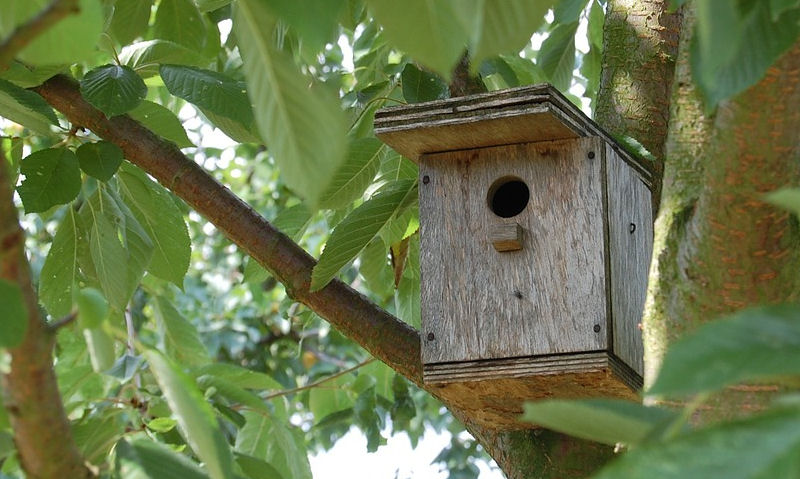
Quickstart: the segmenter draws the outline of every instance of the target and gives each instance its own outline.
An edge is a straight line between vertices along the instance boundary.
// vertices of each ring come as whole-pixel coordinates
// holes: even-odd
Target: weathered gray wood
[[[490,240],[495,250],[499,252],[516,251],[523,248],[523,232],[522,228],[517,222],[512,223],[504,223],[493,226],[490,230]]]
[[[644,305],[653,243],[653,227],[650,190],[608,145],[607,150],[608,198],[609,205],[608,220],[610,239],[611,294],[613,345],[614,353],[640,375],[643,375],[643,347],[640,323]]]
[[[439,382],[449,382],[476,381],[496,378],[519,377],[535,375],[561,374],[567,372],[579,372],[594,371],[609,367],[609,357],[606,351],[584,353],[541,356],[533,356],[505,359],[428,364],[424,365],[424,379],[426,383]]]
[[[606,350],[607,346],[607,316],[604,250],[602,184],[603,140],[599,138],[579,139],[533,143],[424,155],[420,159],[420,175],[429,179],[420,186],[423,347],[423,364]],[[507,175],[525,181],[530,191],[530,199],[525,211],[511,218],[499,218],[489,209],[487,194],[493,183]],[[489,231],[497,224],[519,223],[523,229],[523,250],[499,253],[491,245]]]
[[[649,165],[629,155],[620,148],[612,138],[555,89],[551,85],[540,84],[462,97],[381,109],[375,115],[375,134],[403,155],[415,161],[423,154],[480,147],[581,137],[597,136],[612,144],[622,159],[633,168],[645,183],[652,185],[652,173]]]

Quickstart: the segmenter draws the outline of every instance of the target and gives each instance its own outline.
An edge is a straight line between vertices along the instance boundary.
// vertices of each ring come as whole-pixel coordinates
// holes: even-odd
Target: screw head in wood
[[[522,299],[523,297],[522,293],[518,290],[514,290],[513,295],[518,299]]]
[[[601,330],[601,326],[599,324],[595,324],[593,328],[594,332],[599,333]]]
[[[629,233],[632,234],[635,232],[636,228],[636,224],[632,223],[630,223],[629,226]]]
[[[429,176],[428,175],[424,175],[422,180],[423,184],[429,184],[430,180]]]
[[[595,157],[595,152],[591,151],[589,152],[588,153],[588,158],[590,159],[594,159]]]
[[[435,337],[434,333],[430,332],[427,335],[427,339],[428,341],[432,341],[436,338]]]

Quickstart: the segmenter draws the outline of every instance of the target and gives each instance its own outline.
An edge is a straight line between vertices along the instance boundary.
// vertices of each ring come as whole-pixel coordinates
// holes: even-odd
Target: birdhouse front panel
[[[427,364],[607,350],[608,335],[605,267],[604,263],[603,170],[604,142],[598,138],[578,138],[570,140],[530,143],[422,155],[420,159],[421,266],[422,270],[423,362]]]

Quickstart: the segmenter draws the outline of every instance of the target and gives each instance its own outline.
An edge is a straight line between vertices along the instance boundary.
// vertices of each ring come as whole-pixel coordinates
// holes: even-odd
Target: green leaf
[[[212,363],[196,369],[193,373],[198,377],[204,375],[209,375],[223,378],[227,381],[237,386],[248,389],[278,391],[283,389],[283,386],[269,375],[227,363]]]
[[[338,273],[340,269],[357,256],[376,235],[385,224],[407,205],[409,199],[416,198],[417,190],[415,180],[399,180],[380,191],[349,214],[338,224],[329,237],[318,263],[314,268],[312,273],[311,290],[316,291],[322,288]]]
[[[581,14],[585,8],[589,0],[561,0],[556,3],[554,10],[554,23],[559,24],[565,24],[575,22],[579,20]]]
[[[597,49],[602,52],[603,44],[603,30],[605,19],[605,15],[604,10],[598,0],[591,0],[592,4],[589,13],[588,18],[587,35],[591,49]]]
[[[102,211],[90,207],[93,221],[89,235],[91,257],[103,292],[113,306],[120,311],[124,310],[128,299],[127,275],[128,275],[127,253],[119,240],[118,230],[106,214]]]
[[[176,43],[164,40],[149,40],[132,44],[122,49],[119,56],[121,63],[132,68],[143,77],[148,77],[159,73],[158,65],[165,64],[185,65],[199,67],[207,67],[213,62],[195,50]]]
[[[127,113],[129,116],[143,125],[156,134],[174,143],[180,148],[192,147],[194,144],[189,139],[186,132],[177,116],[170,110],[159,104],[144,100],[136,108]]]
[[[676,413],[663,409],[644,406],[638,403],[622,400],[590,399],[588,400],[551,400],[525,403],[523,420],[557,431],[585,439],[611,445],[621,443],[630,445],[641,443],[655,429],[673,419]]]
[[[147,266],[148,271],[158,277],[174,283],[180,288],[183,284],[183,279],[188,269],[191,253],[191,243],[183,214],[165,189],[151,180],[139,169],[126,163],[118,174],[120,189],[124,199],[152,242],[154,249],[152,258]]]
[[[200,50],[206,45],[207,31],[200,12],[191,0],[170,0],[160,2],[157,10],[153,27],[153,34],[155,38],[174,42],[194,50]]]
[[[311,51],[321,50],[327,43],[335,43],[335,35],[339,13],[345,4],[345,0],[265,0],[270,10],[289,26],[296,30]]]
[[[377,410],[377,400],[374,387],[370,387],[361,393],[356,400],[354,406],[354,414],[356,422],[361,430],[367,438],[367,452],[375,452],[381,444],[385,444],[385,440],[380,433],[382,426],[382,419]]]
[[[216,114],[208,110],[201,108],[200,110],[212,124],[218,128],[229,137],[235,141],[241,143],[254,143],[263,144],[264,142],[260,137],[252,114],[246,118],[249,123],[245,124],[238,120],[221,115]]]
[[[63,204],[71,201],[80,193],[81,184],[80,171],[76,155],[71,151],[65,148],[52,148],[35,152],[23,159],[20,166],[21,173],[27,177],[18,188],[18,192],[22,200],[26,213],[45,211],[56,205]]]
[[[101,292],[91,287],[87,287],[82,289],[77,296],[76,300],[78,311],[78,319],[82,328],[99,328],[109,314],[109,304],[103,296]]]
[[[155,432],[164,433],[171,431],[177,425],[177,421],[171,418],[163,417],[158,417],[160,418],[155,418],[147,422],[147,428]]]
[[[68,315],[72,309],[73,296],[77,275],[77,235],[74,210],[68,207],[54,238],[40,274],[39,285],[39,300],[52,317],[58,319]]]
[[[522,86],[527,85],[545,82],[546,78],[544,73],[540,67],[529,59],[518,57],[520,56],[504,55],[501,57],[504,62],[508,64],[518,79],[518,85]]]
[[[641,478],[656,479],[675,479],[717,477],[728,479],[759,479],[796,477],[800,461],[800,416],[796,409],[771,412],[743,420],[720,424],[680,436],[671,441],[646,444],[623,454],[593,477],[599,479]]]
[[[3,316],[0,320],[0,347],[15,347],[19,345],[24,338],[28,323],[28,313],[20,287],[15,283],[8,281],[4,279],[0,279],[0,303],[3,309]]]
[[[453,69],[465,50],[474,30],[480,19],[477,2],[465,2],[454,0],[408,0],[401,2],[394,0],[368,0],[367,4],[378,22],[383,28],[383,33],[392,44],[437,73],[448,82]]]
[[[183,437],[200,459],[205,463],[209,476],[213,479],[233,479],[233,457],[226,441],[219,428],[210,405],[203,398],[195,383],[160,353],[151,350],[144,353],[152,371],[168,403],[178,422],[179,429]]]
[[[371,291],[380,296],[386,297],[393,294],[393,273],[389,263],[387,248],[384,242],[380,237],[376,237],[365,247],[360,256],[360,265],[359,272],[366,281],[367,285]]]
[[[9,185],[13,190],[16,186],[19,175],[20,164],[22,157],[24,146],[22,138],[16,137],[0,137],[0,150],[7,163],[9,180]]]
[[[287,185],[306,199],[312,208],[316,207],[321,194],[327,190],[335,173],[343,162],[346,148],[347,123],[337,97],[329,90],[307,86],[310,82],[300,72],[289,57],[274,48],[272,35],[271,22],[261,3],[254,0],[243,0],[238,2],[234,17],[234,30],[240,42],[250,97],[254,104],[259,131],[266,140]]]
[[[209,363],[210,358],[197,330],[192,324],[181,315],[167,299],[157,295],[153,308],[154,313],[160,327],[163,339],[164,351],[168,356],[181,364],[189,366],[197,366]]]
[[[351,142],[346,160],[335,174],[327,190],[321,196],[319,202],[320,207],[332,209],[337,209],[349,206],[352,202],[361,197],[366,189],[371,183],[377,173],[383,156],[388,147],[374,137],[355,140]]]
[[[795,8],[800,7],[800,0],[770,0],[770,12],[771,12],[773,21],[777,20],[785,12]]]
[[[85,99],[91,104],[103,112],[107,117],[111,117],[126,113],[136,107],[145,97],[147,93],[147,88],[144,82],[134,70],[127,66],[109,65],[94,68],[86,74],[80,83],[80,90]]]
[[[114,340],[106,331],[101,328],[88,328],[83,330],[84,339],[86,343],[92,367],[95,372],[103,372],[110,369],[114,365],[116,358]]]
[[[420,280],[403,276],[398,286],[395,296],[396,309],[399,318],[418,330],[421,326]]]
[[[448,87],[439,76],[422,70],[418,68],[412,63],[408,63],[403,70],[401,77],[401,82],[404,99],[409,103],[415,103],[435,100],[449,97],[449,91]]]
[[[221,8],[230,4],[233,0],[195,0],[195,3],[200,11],[204,13],[213,11]]]
[[[80,167],[86,174],[102,181],[107,181],[113,177],[117,170],[123,159],[123,152],[119,147],[112,143],[103,141],[92,143],[85,143],[78,148],[76,152]]]
[[[51,126],[58,125],[57,117],[52,109],[41,96],[36,93],[20,87],[8,81],[0,79],[0,115],[37,133],[46,136],[52,136]]]
[[[12,61],[6,71],[0,73],[0,78],[7,80],[19,87],[24,88],[29,88],[40,85],[46,80],[59,73],[63,72],[67,66],[61,65],[35,67],[28,64],[24,64],[18,61]]]
[[[124,440],[118,441],[115,447],[116,455],[116,462],[115,469],[121,479],[157,479],[170,478],[193,479],[209,479],[202,469],[185,456],[174,451],[164,444],[150,440],[138,439],[129,444]]]
[[[707,34],[710,38],[705,42],[700,39],[699,30],[691,45],[691,56],[692,70],[695,80],[704,96],[707,110],[712,111],[720,101],[734,96],[760,81],[768,68],[795,42],[800,31],[800,10],[788,10],[777,21],[773,21],[769,9],[769,1],[753,2],[752,8],[735,22],[731,20],[710,30]],[[714,2],[706,8],[698,11],[698,24],[719,24],[717,17],[728,18],[723,12],[733,9],[728,2]],[[719,54],[719,45],[724,45],[724,50],[731,52],[725,55]],[[733,41],[730,36],[737,32],[738,41]]]
[[[784,188],[765,195],[765,200],[774,205],[778,206],[791,212],[800,217],[800,188]]]
[[[312,218],[312,213],[304,202],[281,210],[272,221],[273,226],[297,242],[304,233]]]
[[[99,464],[103,462],[114,444],[125,432],[125,425],[121,418],[122,409],[106,409],[103,413],[97,416],[85,418],[71,427],[72,435],[80,453],[87,462],[94,464]]]
[[[543,42],[538,54],[536,63],[554,86],[562,91],[568,90],[572,80],[575,63],[575,43],[574,39],[579,23],[574,23],[558,25]]]
[[[148,26],[152,8],[153,0],[125,0],[115,2],[113,15],[111,19],[110,31],[113,36],[120,44],[124,45],[143,35]]]
[[[244,125],[250,125],[253,121],[253,111],[243,82],[234,80],[227,76],[213,71],[181,65],[162,65],[159,70],[162,78],[170,93],[213,113],[236,120]]]
[[[213,390],[215,394],[219,395],[237,405],[243,405],[254,411],[259,411],[265,414],[272,414],[268,404],[259,396],[236,385],[222,377],[204,375],[197,378],[198,384],[202,389],[206,390],[206,394],[209,394],[209,390]]]
[[[154,246],[151,238],[124,202],[114,193],[113,197],[119,208],[123,211],[125,220],[125,228],[123,232],[124,244],[128,253],[127,258],[128,265],[127,288],[128,286],[126,301],[131,298],[149,265],[154,255]]]
[[[283,475],[269,464],[259,459],[243,454],[237,454],[236,459],[237,463],[249,479],[285,479]]]
[[[139,356],[134,356],[126,353],[116,360],[113,366],[106,371],[106,374],[117,378],[124,382],[128,381],[138,372],[139,368],[143,363],[143,359]]]
[[[782,376],[800,374],[800,308],[796,305],[776,305],[745,310],[723,319],[706,324],[674,344],[667,352],[660,372],[648,394],[667,395],[684,395],[721,389],[726,386],[743,382],[773,379]]]
[[[309,392],[309,401],[308,406],[314,417],[314,422],[318,423],[331,414],[340,411],[353,407],[354,402],[348,390],[353,381],[353,376],[347,375],[326,382],[324,386],[312,388]]]
[[[71,64],[91,57],[95,52],[95,48],[103,29],[104,16],[101,2],[94,0],[79,0],[77,13],[66,16],[37,36],[18,54],[17,58],[29,64],[38,65],[60,65]],[[47,0],[31,0],[23,1],[5,2],[3,6],[3,17],[0,21],[0,38],[7,39],[14,28],[33,17],[46,8],[51,2]]]
[[[297,437],[286,427],[285,423],[277,421],[273,418],[259,413],[244,411],[243,415],[246,419],[245,425],[239,432],[236,438],[236,451],[253,457],[261,458],[280,472],[283,477],[295,479],[311,479],[312,477],[307,455],[302,439]]]
[[[476,29],[473,40],[473,46],[470,51],[473,57],[472,62],[474,68],[478,67],[484,59],[503,53],[516,54],[528,44],[532,35],[544,22],[544,16],[551,7],[553,2],[545,0],[507,0],[500,4],[490,1],[482,2],[483,6],[482,17],[483,22],[480,28]],[[566,2],[562,1],[559,7]]]

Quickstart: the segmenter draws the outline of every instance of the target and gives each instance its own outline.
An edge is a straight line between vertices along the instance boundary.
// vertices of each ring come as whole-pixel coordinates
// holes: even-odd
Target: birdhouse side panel
[[[627,165],[609,145],[607,149],[608,168],[609,231],[610,237],[611,298],[613,325],[613,348],[616,355],[641,376],[644,374],[642,333],[640,325],[647,289],[649,268],[653,245],[653,227],[651,193],[648,187],[639,179],[638,174]]]
[[[607,349],[607,315],[603,215],[603,141],[596,138],[521,144],[425,155],[420,159],[421,186],[420,190],[423,338],[423,363],[435,363],[597,351]],[[529,193],[520,212],[512,205],[496,204],[492,201],[507,184],[521,189],[523,184]],[[520,192],[512,189],[511,203]]]

